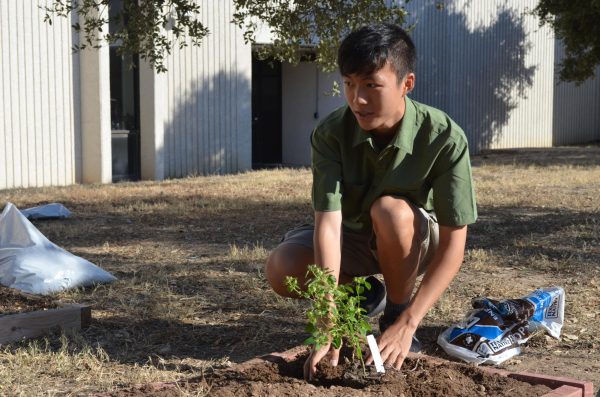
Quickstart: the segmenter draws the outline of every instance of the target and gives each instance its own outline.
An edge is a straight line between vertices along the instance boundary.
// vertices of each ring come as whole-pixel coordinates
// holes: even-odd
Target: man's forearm
[[[429,310],[437,301],[447,288],[459,270],[463,261],[466,237],[466,226],[459,228],[453,228],[440,226],[440,243],[432,260],[419,287],[406,311],[406,317],[403,319],[416,328]]]
[[[330,212],[315,212],[314,248],[314,252],[316,264],[330,271],[333,276],[339,281],[341,262],[342,216],[340,211],[332,211]]]

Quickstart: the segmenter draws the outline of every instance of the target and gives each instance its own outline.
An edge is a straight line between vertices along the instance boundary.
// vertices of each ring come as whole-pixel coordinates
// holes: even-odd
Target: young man
[[[313,181],[312,201],[315,212],[315,225],[301,227],[288,232],[279,246],[271,253],[266,266],[266,276],[276,292],[284,296],[291,296],[284,285],[285,276],[294,276],[304,283],[307,265],[315,263],[331,271],[341,284],[351,282],[353,277],[382,273],[386,290],[373,277],[369,278],[377,290],[388,291],[378,296],[385,302],[385,310],[379,321],[381,334],[377,342],[385,364],[399,370],[409,350],[418,342],[414,337],[417,326],[446,289],[460,268],[463,258],[468,224],[475,222],[477,216],[467,141],[463,131],[443,112],[407,98],[415,84],[414,66],[416,57],[414,44],[405,31],[396,25],[381,24],[364,27],[348,35],[341,44],[338,54],[338,64],[343,80],[347,105],[333,112],[317,126],[311,137]],[[312,352],[305,365],[305,377],[312,378],[318,363],[332,348],[328,345]],[[424,277],[413,297],[416,277],[424,272]],[[330,358],[333,365],[337,364],[339,352],[332,349]],[[378,310],[368,306],[371,315]]]

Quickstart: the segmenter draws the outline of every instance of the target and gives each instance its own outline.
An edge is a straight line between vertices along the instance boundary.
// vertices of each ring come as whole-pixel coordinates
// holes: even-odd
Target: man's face
[[[411,72],[405,76],[402,81],[398,84],[396,73],[388,61],[382,68],[369,75],[361,75],[353,74],[343,76],[345,96],[348,104],[355,116],[360,127],[364,130],[383,135],[395,133],[395,128],[404,115],[405,105],[404,98],[407,92],[411,91],[414,86],[415,75]]]

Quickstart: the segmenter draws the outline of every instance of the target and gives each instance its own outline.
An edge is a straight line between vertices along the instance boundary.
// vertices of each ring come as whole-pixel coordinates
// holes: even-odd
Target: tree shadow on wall
[[[484,27],[470,28],[466,16],[448,9],[438,10],[432,2],[413,13],[418,19],[412,35],[417,47],[418,58],[416,74],[417,82],[413,96],[416,100],[444,110],[463,128],[469,140],[473,152],[488,148],[499,139],[503,127],[508,123],[511,113],[527,95],[527,91],[532,87],[536,66],[526,66],[525,56],[531,47],[522,18],[517,11],[504,7],[500,8],[493,23]]]
[[[192,175],[220,174],[240,172],[251,168],[251,147],[250,80],[245,76],[225,68],[212,76],[195,79],[186,84],[171,83],[168,105],[170,117],[166,120],[164,145],[165,177],[184,177]],[[200,71],[195,71],[199,75],[204,74]],[[193,67],[202,67],[194,64]]]

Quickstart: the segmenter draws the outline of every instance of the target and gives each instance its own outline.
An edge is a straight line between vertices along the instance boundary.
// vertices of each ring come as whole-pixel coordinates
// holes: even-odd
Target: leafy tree
[[[562,81],[572,81],[579,84],[588,79],[595,77],[595,71],[600,62],[600,12],[600,0],[540,0],[537,6],[532,10],[533,14],[540,18],[540,25],[548,24],[554,30],[556,37],[562,40],[565,50],[565,56],[560,65],[559,76]]]
[[[274,37],[274,45],[259,47],[261,57],[273,57],[279,60],[297,64],[306,48],[315,48],[315,62],[324,70],[333,72],[337,66],[336,62],[337,50],[342,38],[351,31],[361,26],[375,22],[388,22],[402,24],[407,13],[401,4],[405,1],[373,0],[280,0],[276,1],[262,0],[234,0],[237,11],[234,16],[234,22],[244,30],[247,42],[253,42],[256,29],[263,23],[270,27]]]
[[[232,21],[243,30],[246,43],[255,43],[257,29],[263,24],[269,25],[273,33],[274,45],[258,47],[260,58],[273,57],[281,61],[297,63],[310,48],[320,69],[332,72],[336,67],[336,51],[342,38],[350,31],[365,24],[379,21],[402,24],[407,11],[402,7],[406,0],[233,0],[236,10]],[[209,28],[199,20],[200,6],[196,0],[53,0],[50,6],[45,7],[47,22],[52,23],[53,16],[66,17],[73,11],[80,15],[79,22],[73,24],[73,30],[84,33],[81,43],[73,47],[75,51],[88,47],[98,48],[101,42],[120,43],[119,54],[138,54],[160,73],[166,71],[164,64],[165,57],[170,54],[174,45],[185,47],[189,43],[195,46],[201,45],[202,39],[209,34]],[[110,23],[110,32],[102,31],[102,27]],[[169,37],[167,30],[174,34]]]
[[[202,40],[210,31],[197,18],[200,11],[199,5],[193,0],[53,0],[52,4],[44,8],[46,12],[45,20],[51,24],[53,16],[66,17],[74,11],[81,17],[72,26],[75,31],[84,33],[81,42],[73,47],[76,52],[88,47],[99,48],[102,42],[119,43],[118,54],[138,54],[160,73],[166,71],[164,64],[165,56],[171,52],[174,40],[182,48],[188,45],[186,37],[190,39],[192,45],[200,45]],[[174,38],[169,38],[165,29],[171,30]],[[109,31],[102,30],[107,24],[111,27]]]

